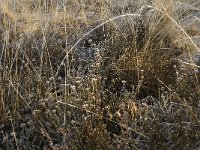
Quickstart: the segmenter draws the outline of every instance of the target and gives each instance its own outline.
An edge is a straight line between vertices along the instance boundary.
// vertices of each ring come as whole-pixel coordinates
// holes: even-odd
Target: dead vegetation
[[[198,1],[173,1],[157,0],[150,2],[127,3],[127,7],[114,6],[112,2],[108,0],[103,1],[91,0],[81,1],[77,0],[69,1],[46,1],[18,0],[14,1],[8,0],[1,0],[0,5],[0,115],[0,149],[111,149],[200,149],[200,116],[199,107],[200,93],[199,82],[200,78],[199,59],[200,9]]]

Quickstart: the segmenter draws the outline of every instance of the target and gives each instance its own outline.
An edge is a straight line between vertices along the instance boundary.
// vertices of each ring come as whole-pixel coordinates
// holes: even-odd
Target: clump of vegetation
[[[200,89],[199,85],[200,75],[200,48],[198,43],[200,34],[200,9],[198,1],[176,1],[156,0],[140,2],[130,0],[124,5],[117,5],[118,1],[112,0],[104,0],[100,1],[94,0],[45,1],[19,0],[15,1],[3,0],[0,3],[0,92],[0,149],[161,149],[200,149],[200,118],[199,107]]]

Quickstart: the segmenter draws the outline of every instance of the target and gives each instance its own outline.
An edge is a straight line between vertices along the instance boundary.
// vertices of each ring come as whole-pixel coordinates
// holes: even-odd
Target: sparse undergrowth
[[[0,5],[0,127],[0,149],[96,149],[131,149],[200,149],[200,89],[199,85],[200,75],[200,47],[199,43],[200,37],[200,4],[197,0],[187,2],[162,0],[146,1],[130,1],[125,5],[121,6],[116,4],[118,0],[87,0],[83,1],[75,0],[36,1],[28,0],[1,0]]]

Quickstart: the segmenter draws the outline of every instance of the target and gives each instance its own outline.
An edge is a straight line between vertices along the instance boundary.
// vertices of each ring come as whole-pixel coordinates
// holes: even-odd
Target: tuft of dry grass
[[[200,75],[199,39],[200,33],[200,9],[198,0],[191,1],[171,0],[134,1],[130,0],[120,5],[114,0],[87,0],[83,1],[75,0],[36,1],[30,0],[1,0],[0,5],[0,138],[0,149],[114,149],[200,149],[200,119],[199,106],[200,89],[199,85]]]

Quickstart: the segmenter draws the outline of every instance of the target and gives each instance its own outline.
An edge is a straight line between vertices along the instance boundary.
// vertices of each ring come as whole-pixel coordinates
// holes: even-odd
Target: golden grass
[[[114,7],[111,0],[88,0],[84,1],[74,0],[69,1],[61,0],[40,0],[36,1],[30,0],[1,0],[0,5],[0,115],[0,149],[161,149],[195,149],[199,148],[200,135],[199,131],[200,127],[199,104],[200,91],[199,82],[200,77],[198,57],[199,53],[199,10],[198,1],[177,1],[155,0],[145,5],[135,2],[133,7],[130,2],[127,6],[119,7]]]

